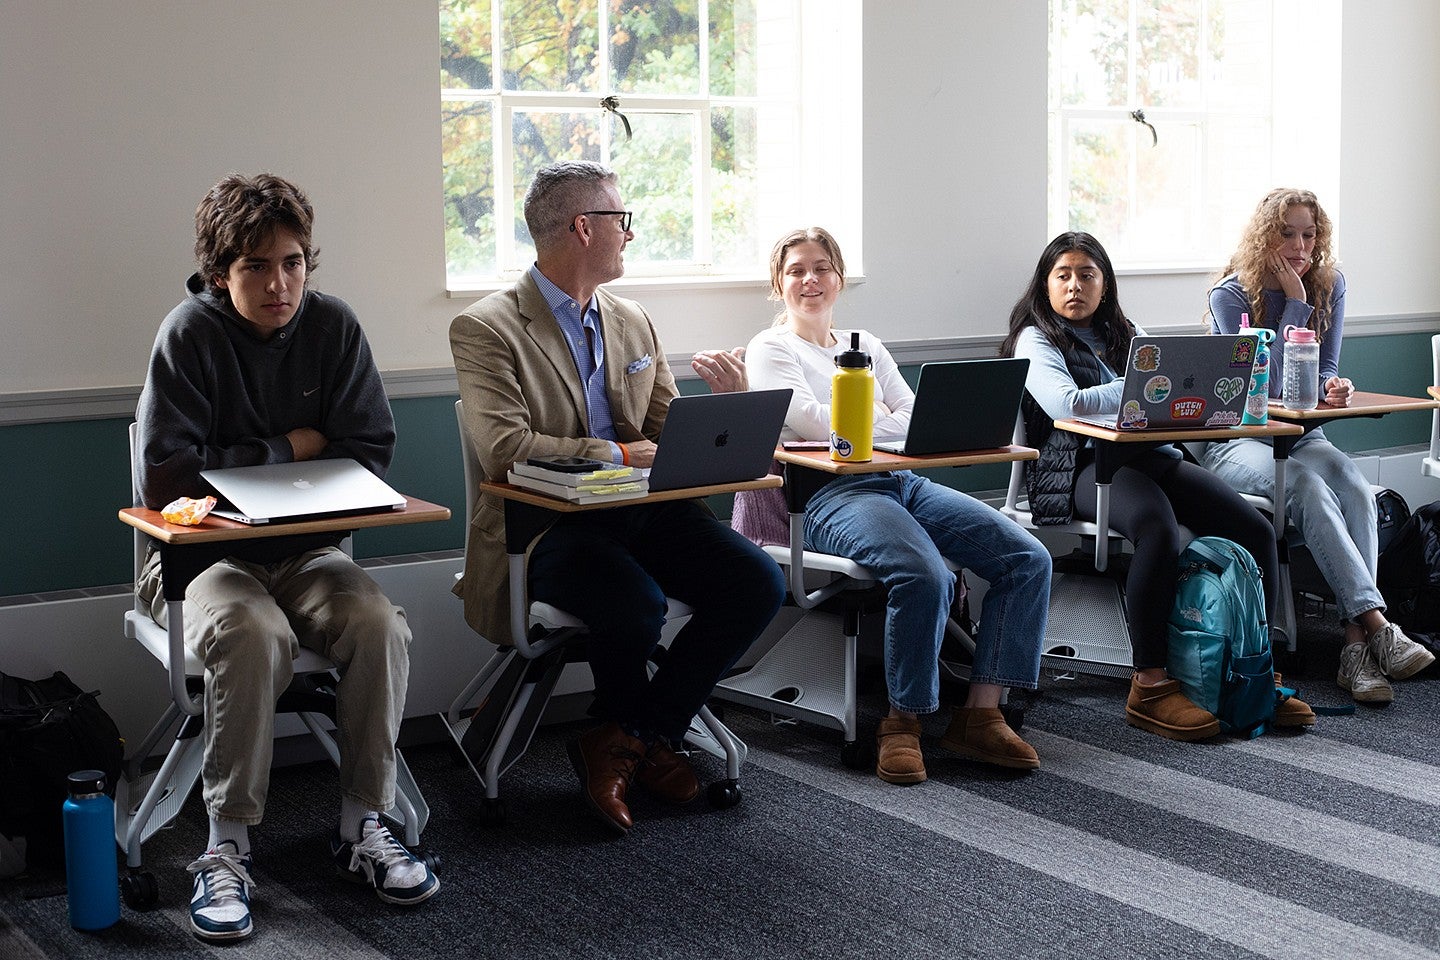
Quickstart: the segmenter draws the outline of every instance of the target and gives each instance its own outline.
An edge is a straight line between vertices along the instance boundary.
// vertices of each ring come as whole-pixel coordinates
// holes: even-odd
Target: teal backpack
[[[1250,554],[1236,543],[1219,537],[1203,537],[1193,540],[1179,556],[1179,577],[1168,629],[1168,671],[1192,702],[1217,716],[1223,730],[1252,739],[1265,731],[1273,719],[1277,698],[1260,571]]]

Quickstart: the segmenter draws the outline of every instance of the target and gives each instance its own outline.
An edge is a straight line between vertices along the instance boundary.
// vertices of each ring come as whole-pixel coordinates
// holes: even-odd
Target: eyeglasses
[[[606,216],[613,215],[620,217],[619,224],[622,232],[627,232],[630,230],[634,215],[634,211],[598,210],[584,211],[577,215],[596,216]],[[568,229],[572,232],[575,232],[576,228],[573,221]]]

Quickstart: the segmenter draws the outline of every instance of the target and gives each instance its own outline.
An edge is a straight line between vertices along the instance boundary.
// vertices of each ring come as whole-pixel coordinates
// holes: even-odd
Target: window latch
[[[627,141],[629,141],[632,137],[631,125],[626,116],[619,110],[620,102],[618,97],[612,95],[603,98],[600,102],[600,106],[606,111],[612,113],[619,118],[623,125]]]
[[[1143,108],[1130,111],[1129,117],[1136,122],[1146,127],[1152,135],[1152,147],[1158,145],[1158,135],[1154,126],[1147,121]]]

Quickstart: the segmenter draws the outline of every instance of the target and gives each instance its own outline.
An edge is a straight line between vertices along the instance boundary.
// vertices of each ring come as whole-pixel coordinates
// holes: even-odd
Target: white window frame
[[[1188,257],[1142,257],[1101,237],[1120,272],[1159,274],[1210,273],[1222,266],[1252,208],[1268,187],[1288,185],[1313,189],[1334,219],[1339,206],[1338,140],[1340,0],[1271,0],[1270,87],[1255,109],[1154,106],[1137,102],[1136,8],[1146,0],[1130,0],[1127,34],[1127,104],[1120,106],[1064,105],[1058,102],[1058,60],[1053,54],[1060,42],[1059,0],[1051,0],[1050,35],[1051,63],[1047,97],[1051,149],[1047,215],[1050,236],[1071,229],[1068,220],[1069,195],[1070,126],[1077,121],[1107,120],[1131,124],[1126,196],[1132,217],[1136,205],[1139,153],[1148,147],[1149,130],[1130,118],[1130,111],[1140,107],[1150,123],[1188,123],[1197,126],[1196,160],[1199,188],[1188,203],[1193,221],[1204,231],[1206,205],[1221,202],[1207,195],[1213,182],[1205,161],[1208,128],[1218,117],[1255,119],[1267,125],[1269,166],[1255,178],[1267,185],[1257,188],[1248,208],[1225,210],[1218,235],[1205,237],[1200,244],[1208,248]],[[1202,0],[1199,63],[1208,63],[1210,0]],[[1291,79],[1298,70],[1307,77],[1306,100],[1296,104]],[[1199,79],[1205,104],[1208,80],[1203,69]],[[1290,99],[1277,109],[1281,90],[1291,90]],[[1243,164],[1245,156],[1231,156],[1222,162]]]
[[[849,118],[854,147],[840,152],[845,161],[833,160],[835,83],[832,68],[844,63],[853,79],[856,101],[859,93],[860,0],[761,0],[762,13],[784,5],[790,7],[795,48],[792,89],[788,95],[727,95],[701,96],[619,93],[620,110],[635,126],[648,114],[689,114],[695,135],[692,168],[694,228],[692,258],[685,261],[627,263],[626,281],[712,285],[732,281],[751,283],[768,277],[762,249],[760,262],[739,271],[714,267],[711,246],[711,116],[714,109],[753,108],[766,118],[784,115],[783,127],[795,132],[788,149],[795,160],[786,171],[793,179],[784,192],[794,194],[792,210],[778,214],[761,212],[758,228],[762,247],[786,228],[816,219],[851,229],[846,258],[860,265],[860,128],[858,118]],[[513,174],[513,119],[515,112],[592,112],[604,118],[599,102],[610,90],[582,93],[496,89],[441,88],[441,106],[452,103],[489,103],[491,111],[496,225],[513,223],[519,213]],[[447,295],[462,298],[510,284],[529,266],[518,262],[518,245],[511,230],[496,229],[497,276],[450,275],[447,268]],[[709,2],[700,0],[699,90],[709,89]],[[500,0],[491,4],[491,58],[495,78],[502,76],[504,38]],[[600,162],[609,165],[616,124],[600,122]],[[610,44],[598,43],[597,75],[610,77]],[[610,9],[606,0],[598,0],[599,37],[609,36]],[[830,175],[817,177],[806,156],[825,156]],[[810,133],[823,129],[828,143],[811,146]],[[629,207],[635,207],[622,181],[621,190]],[[635,221],[637,229],[645,228],[642,210]]]

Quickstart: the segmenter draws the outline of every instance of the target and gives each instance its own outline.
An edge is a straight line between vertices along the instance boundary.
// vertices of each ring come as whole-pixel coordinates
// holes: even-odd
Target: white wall
[[[461,304],[444,296],[438,109],[438,21],[434,0],[232,0],[224,5],[157,2],[67,4],[13,0],[0,9],[0,394],[134,385],[140,381],[156,325],[177,300],[190,266],[193,205],[224,172],[272,169],[303,184],[317,205],[322,264],[315,283],[350,300],[363,317],[384,371],[449,366],[446,326]],[[1041,0],[917,0],[864,4],[864,205],[866,281],[850,291],[844,312],[892,339],[996,334],[1045,241],[1045,134],[1046,4]],[[1430,0],[1374,0],[1345,6],[1341,151],[1344,258],[1351,281],[1351,316],[1440,312],[1440,293],[1423,264],[1440,208],[1433,172],[1440,145],[1440,8]],[[760,284],[705,292],[641,288],[673,352],[746,341],[773,312]],[[1126,310],[1151,325],[1189,321],[1203,309],[1204,276],[1125,278]]]

